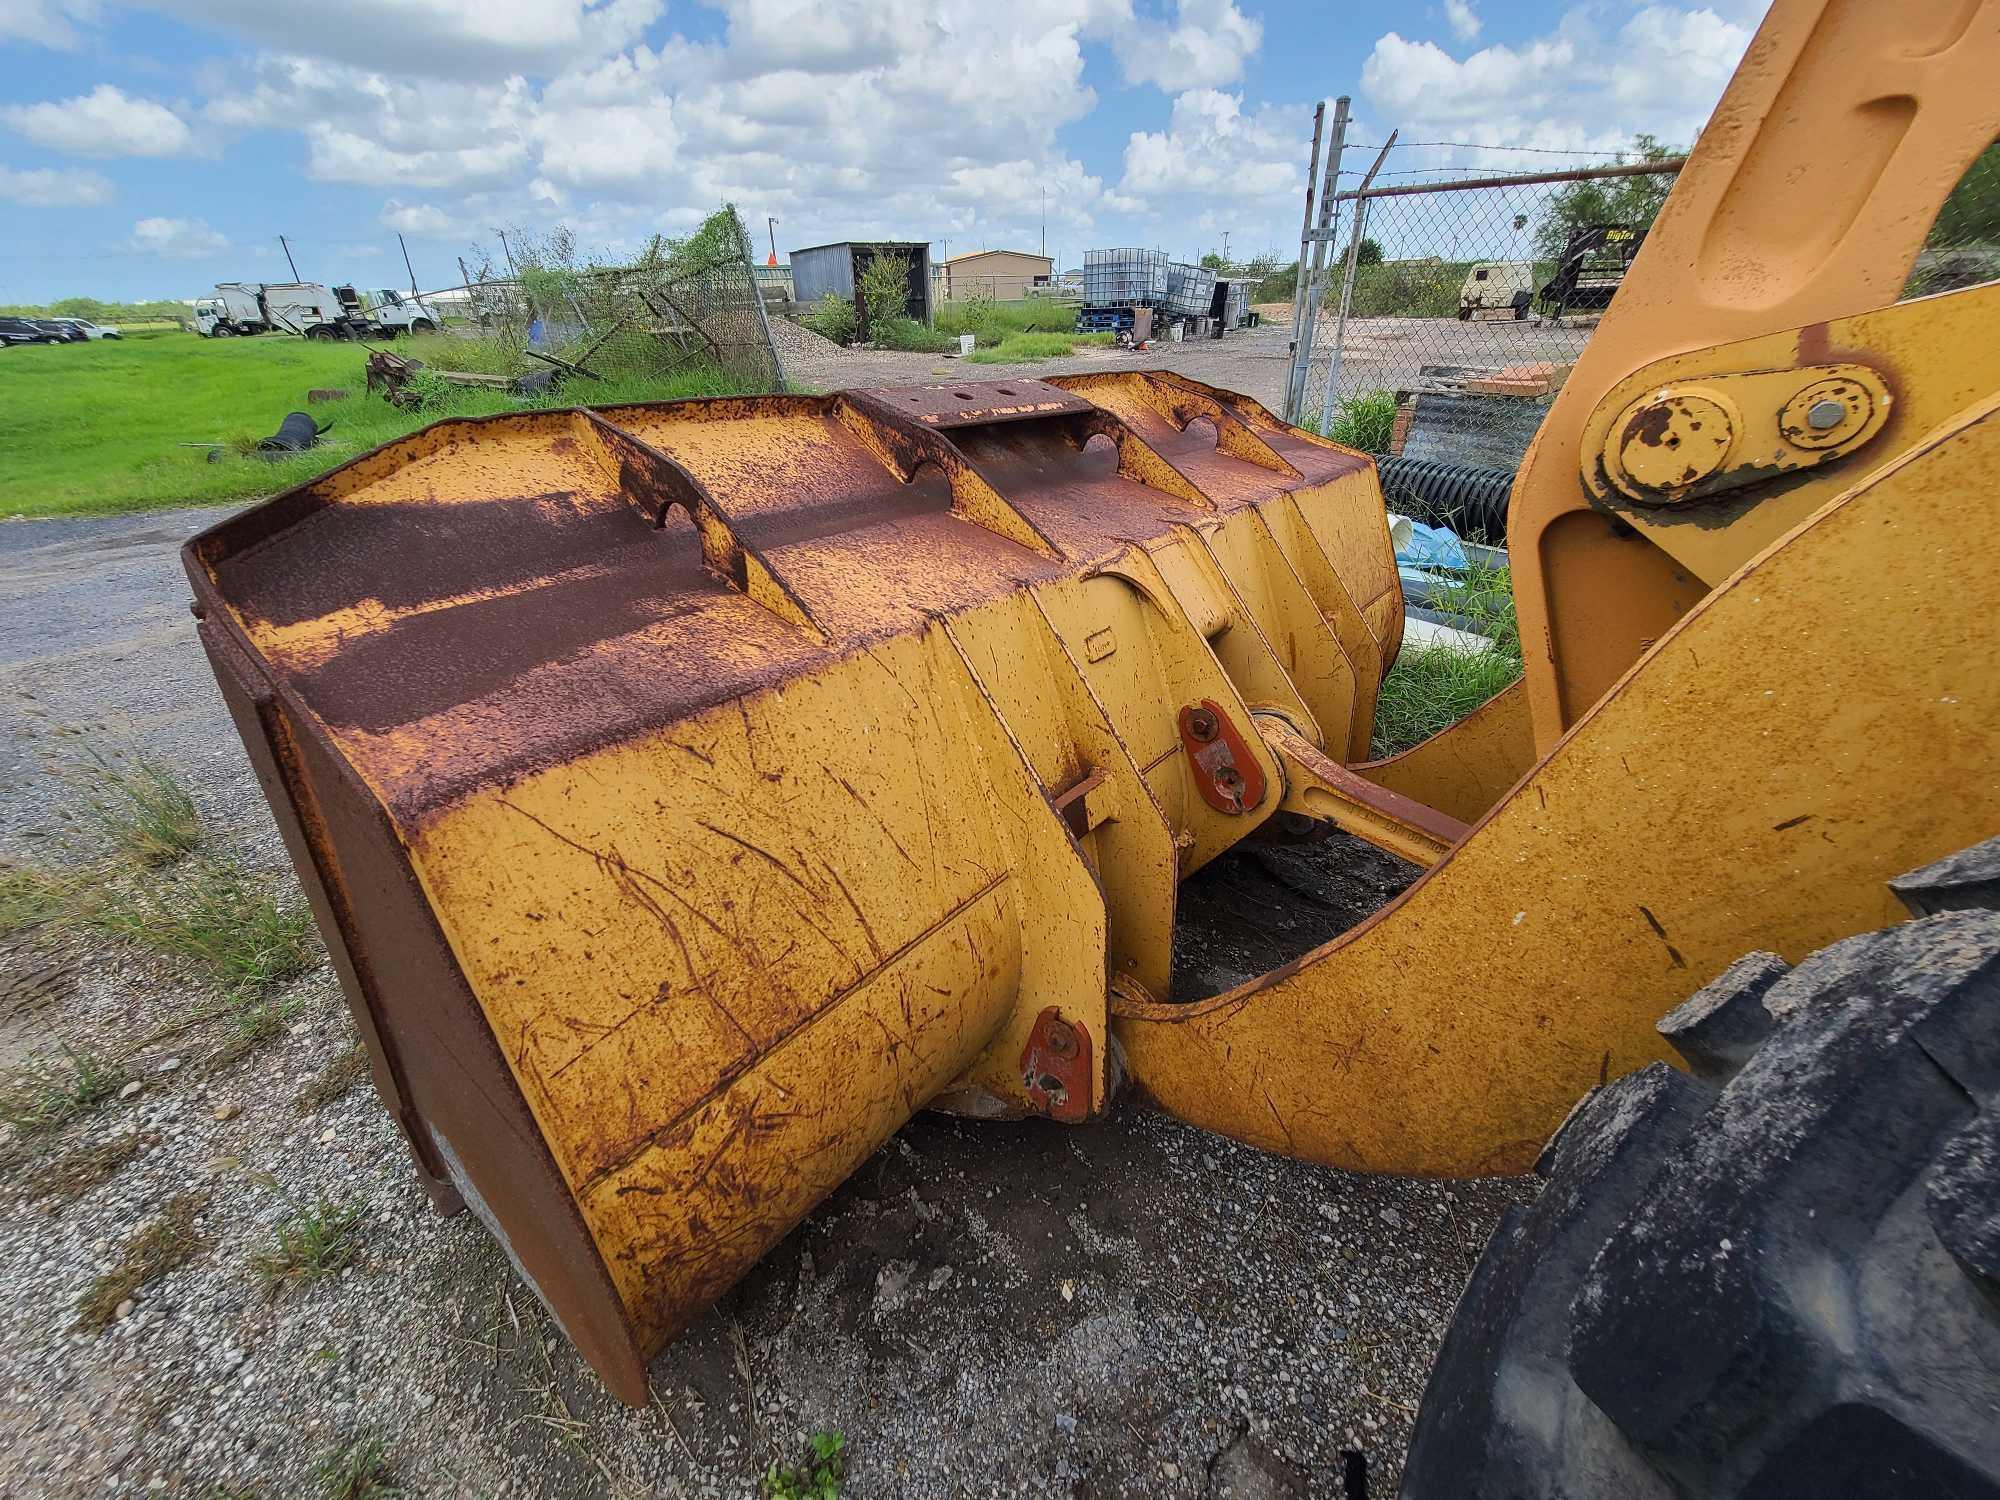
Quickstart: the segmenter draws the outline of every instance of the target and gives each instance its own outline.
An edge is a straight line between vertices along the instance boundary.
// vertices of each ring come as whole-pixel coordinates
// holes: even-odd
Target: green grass
[[[1473,711],[1522,675],[1521,650],[1509,575],[1505,570],[1474,567],[1462,575],[1462,583],[1432,604],[1433,611],[1466,617],[1472,627],[1495,642],[1490,650],[1470,651],[1445,643],[1426,646],[1406,644],[1379,692],[1371,750],[1378,757],[1394,754],[1424,740]]]
[[[358,1204],[337,1204],[321,1201],[295,1210],[275,1226],[273,1247],[253,1253],[249,1265],[273,1299],[292,1286],[309,1284],[335,1275],[354,1261],[364,1212]]]
[[[233,994],[248,998],[310,969],[320,957],[310,913],[289,878],[259,874],[228,855],[207,854],[144,877],[105,883],[84,913],[87,920],[104,932],[172,956],[191,959],[212,969]]]
[[[1361,452],[1379,454],[1386,452],[1391,442],[1397,407],[1395,394],[1382,390],[1375,390],[1341,401],[1326,434],[1332,440]]]
[[[291,877],[257,872],[226,850],[208,847],[190,795],[169,771],[144,759],[109,756],[82,735],[69,735],[82,741],[80,756],[52,770],[72,787],[82,804],[81,823],[95,835],[93,846],[68,850],[73,862],[60,870],[0,863],[0,934],[44,925],[88,928],[207,968],[227,992],[226,1010],[235,1019],[236,1033],[217,1057],[224,1066],[278,1033],[289,1021],[298,1001],[270,995],[272,988],[313,968],[322,956],[309,909]],[[16,1080],[10,1098],[30,1082],[47,1095],[58,1080],[51,1074],[38,1080]]]
[[[70,879],[36,867],[0,862],[0,937],[56,921],[69,911],[73,897]]]
[[[178,1195],[167,1204],[163,1214],[128,1240],[118,1264],[101,1276],[77,1302],[75,1328],[86,1331],[102,1331],[116,1320],[118,1307],[145,1287],[188,1261],[202,1245],[193,1223],[206,1202],[205,1193],[190,1192]]]
[[[1039,332],[1010,334],[995,347],[978,349],[966,359],[968,363],[1001,364],[1039,361],[1066,355],[1081,346],[1106,346],[1115,342],[1115,335],[1104,333],[1056,333]]]
[[[934,326],[938,332],[955,338],[962,333],[973,333],[980,348],[996,347],[1009,336],[1026,333],[1073,333],[1077,317],[1077,304],[1054,298],[1037,298],[1009,301],[974,298],[937,304],[934,309]]]
[[[51,1132],[88,1113],[118,1093],[130,1077],[123,1065],[87,1046],[60,1045],[60,1055],[33,1058],[0,1080],[0,1122],[12,1126],[20,1136]]]
[[[366,1438],[342,1445],[323,1455],[314,1467],[315,1500],[391,1500],[402,1492],[394,1486],[384,1443],[379,1438]]]
[[[0,459],[0,518],[122,512],[172,505],[216,503],[275,494],[444,415],[465,416],[536,406],[613,403],[729,393],[742,388],[713,367],[696,367],[675,375],[617,375],[601,381],[574,381],[550,396],[527,403],[488,391],[458,391],[444,411],[404,411],[363,392],[366,351],[359,343],[309,341],[285,336],[214,340],[163,330],[114,341],[16,348],[0,353]],[[206,449],[175,446],[181,443],[230,443],[267,437],[292,410],[307,410],[333,425],[313,452],[273,462],[228,451],[215,463],[206,462]],[[397,353],[462,368],[479,354],[456,349],[459,341],[441,336],[396,341]],[[320,386],[349,389],[349,400],[308,407],[305,393]]]
[[[956,338],[925,326],[917,320],[906,317],[893,317],[876,320],[871,325],[871,341],[879,348],[908,352],[940,353],[954,351],[958,347]]]
[[[798,1465],[784,1464],[774,1460],[768,1467],[761,1481],[762,1500],[838,1500],[845,1469],[845,1437],[839,1431],[818,1431],[811,1436],[808,1457]]]
[[[193,852],[201,838],[201,826],[191,796],[164,767],[142,757],[119,763],[88,743],[70,775],[82,794],[84,813],[119,856],[143,868],[168,865]]]

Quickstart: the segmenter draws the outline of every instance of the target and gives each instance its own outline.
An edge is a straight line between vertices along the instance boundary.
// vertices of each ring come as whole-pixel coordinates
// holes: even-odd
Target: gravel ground
[[[0,1039],[14,1058],[72,1041],[123,1054],[137,1088],[52,1135],[12,1142],[0,1184],[0,1492],[10,1496],[318,1494],[312,1466],[340,1445],[378,1437],[404,1493],[418,1495],[750,1495],[771,1458],[795,1459],[813,1430],[846,1435],[851,1496],[1338,1494],[1344,1452],[1365,1455],[1373,1495],[1391,1494],[1427,1367],[1480,1245],[1525,1182],[1436,1183],[1350,1175],[1256,1153],[1129,1104],[1089,1129],[917,1118],[651,1369],[655,1405],[635,1413],[607,1397],[473,1218],[432,1215],[393,1125],[365,1085],[309,1109],[299,1094],[352,1051],[354,1033],[326,966],[293,983],[290,1031],[235,1063],[219,1059],[230,1023],[198,1018],[220,995],[202,976],[126,947],[32,934],[0,946]],[[63,782],[48,769],[90,743],[134,748],[180,771],[210,831],[287,889],[291,873],[196,643],[174,547],[218,511],[0,525],[0,855],[49,860],[65,839]],[[1339,838],[1315,846],[1247,849],[1188,884],[1179,952],[1185,983],[1225,985],[1348,925],[1410,878],[1397,862]],[[250,1265],[285,1216],[321,1203],[359,1211],[358,1256],[335,1276],[268,1297]],[[181,1194],[190,1229],[183,1263],[143,1287],[106,1332],[74,1328],[77,1300]],[[88,1149],[111,1145],[128,1154],[101,1181],[80,1186]]]
[[[1252,396],[1274,412],[1281,412],[1290,357],[1290,329],[1284,319],[1233,332],[1222,339],[1155,343],[1142,352],[1086,346],[1063,358],[1016,365],[970,365],[953,356],[844,349],[784,318],[773,318],[770,324],[787,377],[794,385],[813,390],[934,383],[940,379],[989,380],[1113,369],[1170,369],[1194,379]],[[1595,323],[1573,318],[1560,325],[1541,320],[1460,322],[1454,319],[1374,318],[1352,323],[1343,360],[1342,389],[1407,388],[1424,364],[1500,366],[1533,360],[1573,361],[1586,342]]]
[[[912,354],[892,351],[844,349],[786,319],[773,318],[770,326],[788,382],[796,388],[825,391],[847,388],[929,384],[944,380],[996,380],[1115,369],[1172,369],[1191,378],[1248,394],[1275,410],[1281,407],[1289,358],[1287,330],[1266,325],[1232,334],[1227,339],[1175,344],[1158,342],[1142,352],[1084,346],[1066,357],[1020,364],[968,364],[954,355]]]

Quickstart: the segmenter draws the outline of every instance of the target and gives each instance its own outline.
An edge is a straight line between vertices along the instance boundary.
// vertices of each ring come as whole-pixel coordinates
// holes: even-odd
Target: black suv
[[[43,327],[31,320],[14,317],[0,317],[0,347],[22,344],[54,344],[68,341],[62,333]]]

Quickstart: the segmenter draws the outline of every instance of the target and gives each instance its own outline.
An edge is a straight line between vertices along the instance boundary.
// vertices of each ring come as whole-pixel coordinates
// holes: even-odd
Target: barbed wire
[[[1632,148],[1553,148],[1533,146],[1444,141],[1408,141],[1396,140],[1391,149],[1426,147],[1558,155],[1603,157],[1609,155],[1623,157],[1639,154]],[[1346,142],[1347,149],[1380,150],[1381,143]]]

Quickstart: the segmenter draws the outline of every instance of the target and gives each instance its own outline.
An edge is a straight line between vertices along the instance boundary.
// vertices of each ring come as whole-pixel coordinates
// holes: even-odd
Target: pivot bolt
[[[1188,729],[1197,740],[1206,741],[1214,740],[1219,730],[1215,714],[1205,707],[1197,707],[1190,711],[1188,718]]]
[[[1044,1029],[1043,1038],[1048,1050],[1057,1057],[1068,1058],[1076,1055],[1077,1047],[1074,1031],[1069,1023],[1059,1017],[1050,1017]]]
[[[1826,397],[1814,403],[1807,413],[1808,424],[1815,430],[1824,431],[1837,426],[1846,415],[1846,407],[1839,401]]]

